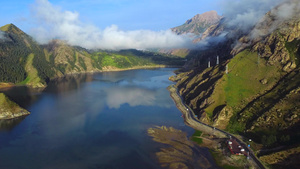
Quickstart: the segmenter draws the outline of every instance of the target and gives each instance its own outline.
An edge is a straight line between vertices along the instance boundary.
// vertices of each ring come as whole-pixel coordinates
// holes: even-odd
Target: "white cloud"
[[[152,91],[139,88],[126,88],[126,90],[123,89],[125,88],[113,88],[107,90],[107,105],[111,108],[120,108],[121,105],[127,103],[131,106],[136,106],[140,105],[147,106],[154,105],[155,103],[156,98],[155,97],[155,92]]]
[[[173,103],[161,96],[165,94],[163,90],[152,90],[144,88],[139,88],[131,86],[132,87],[126,86],[128,87],[121,87],[123,88],[115,87],[104,90],[107,94],[107,104],[110,108],[114,108],[118,109],[122,105],[127,103],[128,104],[133,107],[138,106],[154,106],[152,105],[163,107],[170,107]]]
[[[204,39],[200,40],[202,41],[197,42],[195,47],[199,48],[197,49],[205,50],[210,47],[214,45],[216,45],[223,42],[227,39],[226,35],[229,33],[224,31],[220,35],[216,36],[209,36]]]
[[[269,14],[262,18],[255,26],[250,33],[250,40],[257,39],[255,40],[260,40],[267,35],[271,33],[275,30],[279,28],[282,28],[287,25],[281,24],[295,17],[298,17],[300,13],[300,2],[297,0],[286,0],[281,4],[272,9]]]
[[[39,26],[31,30],[31,34],[41,43],[47,43],[49,40],[58,38],[66,41],[72,45],[77,45],[88,48],[117,49],[134,48],[138,49],[159,48],[176,48],[187,47],[192,44],[190,38],[176,35],[170,30],[165,30],[157,32],[148,30],[144,30],[124,31],[119,29],[117,25],[112,25],[102,30],[90,24],[86,24],[80,21],[78,12],[64,11],[59,7],[53,5],[47,0],[36,0],[35,4],[32,7],[32,15]]]
[[[224,16],[228,18],[230,20],[228,24],[230,26],[239,26],[242,30],[247,31],[251,28],[269,11],[276,6],[286,0],[222,0],[221,3],[222,11]]]

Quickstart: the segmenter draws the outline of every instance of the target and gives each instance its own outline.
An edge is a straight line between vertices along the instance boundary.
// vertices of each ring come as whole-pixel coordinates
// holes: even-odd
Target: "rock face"
[[[22,108],[15,103],[10,100],[5,94],[1,93],[0,94],[0,119],[11,119],[27,115],[28,115],[31,113],[26,110]]]
[[[220,110],[222,111],[217,112],[217,113],[214,117],[214,123],[213,125],[218,128],[221,129],[226,129],[227,124],[229,123],[230,119],[233,115],[233,111],[231,107],[221,106],[219,107],[224,107]]]
[[[184,34],[191,33],[198,35],[202,33],[209,27],[214,24],[218,23],[222,17],[218,15],[216,11],[210,11],[202,14],[198,14],[196,15],[192,18],[188,20],[182,25],[171,29],[174,32],[180,35],[180,34]]]

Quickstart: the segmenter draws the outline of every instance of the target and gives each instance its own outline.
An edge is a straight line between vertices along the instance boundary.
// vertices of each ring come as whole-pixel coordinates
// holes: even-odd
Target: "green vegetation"
[[[1,108],[6,109],[11,109],[17,106],[17,104],[11,101],[10,100],[4,93],[0,93],[0,102]]]
[[[92,58],[94,59],[94,65],[99,68],[107,67],[124,68],[129,68],[135,66],[150,66],[155,65],[150,59],[146,59],[141,57],[130,55],[121,54],[104,52],[98,52],[94,54],[93,54]]]
[[[79,57],[79,63],[82,68],[86,71],[87,69],[87,67],[83,58],[81,57]]]
[[[291,42],[287,42],[286,41],[285,46],[289,53],[289,55],[291,58],[291,60],[295,62],[297,66],[299,66],[300,60],[300,49],[299,51],[300,44],[300,40],[295,40]]]
[[[229,73],[226,78],[227,83],[225,87],[225,92],[227,104],[232,107],[236,107],[243,103],[241,102],[244,100],[250,100],[258,93],[263,93],[266,88],[261,82],[261,80],[266,79],[268,83],[274,83],[279,75],[280,77],[280,72],[278,72],[278,67],[274,66],[267,65],[266,60],[258,57],[257,53],[250,52],[249,50],[245,50],[237,55],[230,61],[228,65],[229,69]]]
[[[47,81],[48,78],[54,75],[54,73],[51,68],[48,62],[46,61],[45,56],[43,51],[37,43],[33,41],[31,37],[27,35],[15,26],[12,24],[8,24],[1,28],[2,31],[5,31],[5,37],[7,37],[4,42],[0,43],[0,68],[1,66],[0,73],[0,82],[24,83],[29,82],[28,75],[28,71],[25,70],[26,64],[28,64],[28,60],[26,58],[31,54],[36,57],[30,61],[30,65],[35,68],[32,69],[37,69],[37,76],[40,78],[41,82]]]
[[[199,137],[203,134],[201,133],[203,132],[196,130],[194,134],[192,135],[191,140],[197,143],[197,144],[201,144],[203,142],[202,138]]]
[[[26,79],[19,84],[37,84],[41,82],[41,80],[38,76],[38,72],[33,66],[33,64],[34,54],[31,53],[27,58],[27,59],[26,63],[25,68],[27,75]]]
[[[112,69],[124,69],[134,67],[152,66],[161,65],[180,65],[184,63],[181,58],[177,58],[167,55],[161,55],[157,53],[145,51],[132,50],[110,51],[99,51],[93,52],[83,48],[70,46],[63,41],[55,40],[46,45],[39,45],[29,36],[12,24],[8,24],[0,28],[3,31],[5,31],[4,40],[0,41],[0,82],[8,82],[16,84],[29,85],[29,84],[33,86],[45,84],[53,77],[75,72],[98,71],[105,69],[107,70]]]
[[[10,100],[4,93],[0,93],[0,119],[8,119],[21,116],[30,114],[29,112],[25,110],[15,103]]]

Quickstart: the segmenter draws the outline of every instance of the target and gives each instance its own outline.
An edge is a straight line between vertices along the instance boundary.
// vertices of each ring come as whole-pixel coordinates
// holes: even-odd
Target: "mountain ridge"
[[[192,108],[201,121],[214,126],[252,139],[255,147],[260,147],[258,155],[265,162],[271,161],[272,153],[287,153],[284,151],[271,151],[274,147],[285,147],[281,149],[291,149],[299,147],[300,133],[297,129],[300,124],[300,95],[299,91],[300,81],[299,66],[300,52],[299,15],[300,9],[298,8],[290,15],[290,19],[285,18],[280,20],[280,17],[273,17],[281,13],[277,12],[287,6],[299,7],[299,2],[294,0],[289,0],[269,11],[249,32],[240,31],[237,27],[233,29],[226,26],[226,18],[221,22],[208,28],[204,38],[200,39],[199,42],[219,37],[225,31],[224,41],[215,42],[203,49],[203,51],[196,56],[190,58],[182,72],[178,72],[177,76],[172,78],[177,82],[176,86],[187,104]],[[299,154],[290,154],[276,162],[273,159],[272,166],[280,167],[287,166],[295,168],[297,161],[289,161],[289,159],[299,158]],[[220,62],[219,64],[216,63],[217,55]],[[263,152],[268,152],[266,157]],[[210,67],[207,66],[210,61]]]
[[[182,25],[172,28],[171,29],[171,30],[179,35],[183,34],[192,33],[196,35],[200,35],[202,33],[210,26],[217,23],[222,17],[223,16],[219,16],[217,12],[213,10],[214,11],[209,11],[204,13],[195,15],[195,16],[190,19],[189,19]]]
[[[162,55],[157,53],[133,50],[117,51],[90,50],[77,46],[71,46],[67,44],[67,42],[60,40],[51,40],[48,44],[42,45],[38,44],[35,40],[13,24],[8,24],[1,27],[0,52],[0,93],[3,97],[1,96],[4,101],[0,102],[0,106],[4,108],[0,110],[0,119],[15,118],[16,116],[14,110],[20,110],[19,114],[27,115],[20,106],[9,99],[2,88],[8,88],[15,85],[25,85],[31,88],[37,88],[41,89],[45,88],[50,80],[56,78],[71,74],[100,72],[104,71],[123,70],[135,68],[139,68],[162,67],[170,65],[181,65],[183,60],[181,58],[177,58],[167,55]],[[1,105],[5,103],[10,105],[12,107]]]

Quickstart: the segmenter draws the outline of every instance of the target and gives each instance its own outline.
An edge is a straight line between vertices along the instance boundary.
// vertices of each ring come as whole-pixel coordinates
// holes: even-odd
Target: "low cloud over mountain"
[[[78,12],[67,11],[63,10],[58,6],[55,6],[47,0],[37,0],[31,7],[32,18],[37,22],[39,26],[31,30],[31,34],[41,43],[47,43],[50,39],[58,38],[66,41],[72,45],[78,45],[87,48],[117,49],[135,48],[138,49],[161,48],[172,48],[187,47],[193,43],[188,36],[178,36],[170,30],[164,30],[156,32],[149,30],[144,30],[124,31],[119,29],[117,25],[111,25],[102,30],[91,24],[87,24],[80,21]]]

